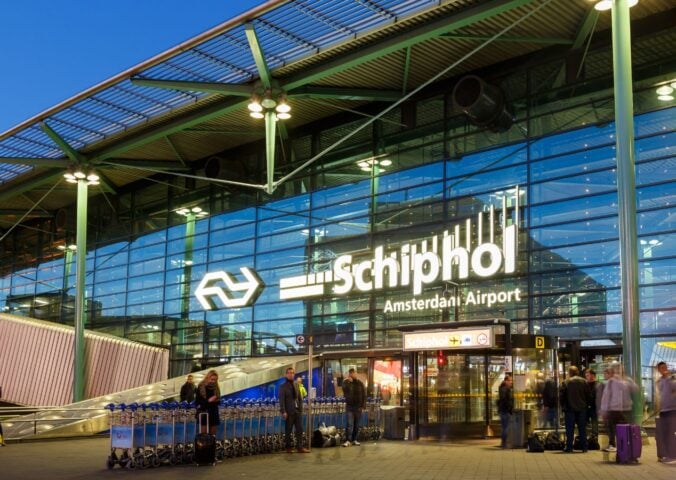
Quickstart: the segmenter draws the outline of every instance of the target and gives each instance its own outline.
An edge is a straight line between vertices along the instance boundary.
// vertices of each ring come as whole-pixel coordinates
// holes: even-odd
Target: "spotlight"
[[[260,112],[255,112],[254,111],[250,112],[250,114],[251,117],[256,119],[260,119],[264,118],[264,114]]]
[[[286,120],[292,117],[291,116],[289,113],[283,112],[281,113],[277,113],[276,117],[281,120]]]

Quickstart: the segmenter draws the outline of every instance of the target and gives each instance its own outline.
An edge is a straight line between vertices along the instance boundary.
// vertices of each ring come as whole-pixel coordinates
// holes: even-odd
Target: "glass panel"
[[[374,362],[373,373],[373,377],[374,395],[381,398],[382,405],[401,405],[401,382],[402,364],[401,360],[380,360],[376,359]]]

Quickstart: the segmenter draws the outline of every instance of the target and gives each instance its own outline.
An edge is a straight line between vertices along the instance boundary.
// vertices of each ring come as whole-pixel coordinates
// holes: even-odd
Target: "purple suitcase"
[[[672,459],[676,458],[676,416],[672,415],[667,417],[656,417],[656,439],[657,455],[659,459],[663,458]]]
[[[642,444],[640,428],[638,425],[630,424],[619,424],[616,426],[617,452],[616,459],[617,463],[637,463],[641,456]]]

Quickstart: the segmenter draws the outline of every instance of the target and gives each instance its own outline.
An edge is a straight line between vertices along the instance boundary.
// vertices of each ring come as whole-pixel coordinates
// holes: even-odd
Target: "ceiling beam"
[[[65,158],[58,159],[52,158],[38,158],[16,157],[0,157],[0,164],[14,164],[30,166],[34,166],[56,168],[67,168],[68,166],[69,160]]]
[[[138,86],[167,89],[183,91],[187,91],[213,93],[249,98],[252,94],[253,88],[249,85],[221,83],[215,82],[205,82],[170,80],[138,78],[131,78],[131,83]]]
[[[490,18],[532,2],[534,0],[492,0],[425,24],[402,35],[398,35],[349,53],[285,79],[280,79],[286,91],[323,79],[327,77],[422,42]]]
[[[401,93],[397,91],[391,90],[366,89],[354,88],[324,87],[307,85],[309,86],[303,86],[287,92],[288,96],[295,98],[320,99],[334,99],[364,101],[395,101],[401,98]]]
[[[190,168],[177,161],[160,161],[140,159],[116,158],[109,158],[105,160],[99,160],[95,163],[100,163],[123,168],[127,166],[142,168],[150,168],[159,170],[182,171],[190,170]]]
[[[411,54],[412,46],[406,47],[404,65],[404,69],[402,83],[402,93],[401,91],[402,96],[406,94],[409,77],[410,69]]]
[[[62,138],[59,134],[48,125],[46,121],[39,124],[42,129],[63,152],[74,162],[78,164],[86,164],[87,160],[85,156],[80,153],[68,144],[68,142]]]
[[[583,46],[585,41],[593,32],[598,20],[600,12],[594,8],[594,5],[590,5],[581,23],[575,38],[571,43],[570,52],[577,50]],[[552,84],[551,88],[555,89],[564,85],[566,78],[567,61],[559,70]]]
[[[175,144],[171,139],[169,135],[168,134],[165,138],[167,142],[177,158],[183,166],[187,166],[187,163]]]
[[[573,45],[573,40],[562,38],[521,37],[520,36],[499,36],[492,41],[499,42],[526,43],[558,45]],[[493,39],[494,35],[484,35],[464,34],[448,33],[441,36],[444,38],[463,40],[469,40],[484,41]]]
[[[534,0],[492,0],[452,15],[424,25],[407,33],[405,37],[390,38],[361,50],[351,53],[309,70],[305,73],[300,73],[286,80],[285,87],[291,90],[304,86],[333,74],[363,63],[449,32],[527,4]],[[103,148],[90,154],[90,158],[100,160],[109,158],[134,149],[173,133],[178,132],[244,107],[248,101],[242,99],[229,98],[181,117],[176,118],[154,129],[133,134],[120,142]]]
[[[221,102],[215,103],[204,109],[198,110],[187,115],[173,119],[157,129],[147,130],[129,136],[124,140],[89,154],[91,158],[96,161],[107,159],[129,151],[161,138],[211,120],[228,113],[235,111],[245,105],[248,102],[241,99],[228,99]]]
[[[261,81],[266,89],[270,89],[272,86],[272,76],[270,72],[261,46],[254,27],[253,23],[247,23],[245,26],[245,32]]]
[[[56,169],[52,169],[47,171],[46,171],[18,183],[14,183],[13,186],[5,190],[0,191],[0,202],[2,202],[41,186],[47,183],[52,183],[62,178],[63,174],[63,169],[54,170]]]

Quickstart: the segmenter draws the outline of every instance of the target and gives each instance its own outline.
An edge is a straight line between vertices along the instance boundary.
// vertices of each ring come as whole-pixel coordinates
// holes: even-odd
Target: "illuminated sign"
[[[507,274],[515,272],[518,247],[518,229],[519,223],[518,208],[519,188],[515,187],[515,216],[508,226],[507,200],[503,197],[501,216],[497,215],[492,204],[486,212],[480,212],[475,223],[470,219],[447,230],[441,235],[435,235],[418,243],[404,243],[398,250],[386,254],[383,246],[375,247],[374,258],[354,263],[352,255],[341,255],[333,262],[333,270],[280,279],[280,299],[285,300],[309,298],[329,294],[344,295],[354,290],[364,293],[380,290],[411,286],[414,296],[422,293],[424,286],[435,282],[467,279],[471,273],[482,278],[488,278],[500,272]],[[500,219],[502,241],[500,245],[496,243],[496,216]]]
[[[489,348],[494,346],[494,338],[492,328],[483,328],[481,329],[470,329],[444,330],[417,332],[407,332],[403,334],[403,350],[408,351],[431,350],[445,350],[475,348]]]
[[[207,273],[202,279],[195,292],[196,297],[205,310],[215,309],[216,305],[213,300],[213,297],[218,297],[225,306],[231,308],[248,306],[254,303],[261,291],[264,285],[256,273],[248,268],[244,267],[239,269],[246,280],[238,282],[231,275],[224,271],[219,271]],[[240,296],[232,295],[235,292],[245,292]]]
[[[442,281],[450,282],[469,278],[470,274],[480,278],[489,278],[499,273],[510,274],[516,271],[518,243],[520,189],[518,185],[502,197],[502,211],[498,213],[494,205],[487,206],[485,211],[479,212],[475,220],[468,219],[447,229],[443,233],[415,242],[404,243],[396,250],[386,252],[383,246],[375,247],[372,258],[358,261],[349,254],[339,256],[333,262],[331,270],[280,279],[279,300],[296,300],[331,295],[345,295],[353,291],[364,293],[406,287],[411,289],[413,296],[407,300],[395,301],[387,299],[383,311],[387,313],[417,310],[441,309],[463,305],[467,306],[478,305],[489,307],[503,303],[521,301],[521,292],[518,288],[506,291],[468,291],[461,300],[460,296],[419,298],[425,286]],[[245,307],[254,303],[264,285],[252,269],[241,267],[240,272],[246,278],[239,283],[231,274],[224,271],[210,272],[203,277],[195,293],[198,300],[207,311],[216,308],[213,298],[219,298],[226,307]]]

